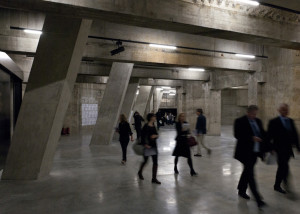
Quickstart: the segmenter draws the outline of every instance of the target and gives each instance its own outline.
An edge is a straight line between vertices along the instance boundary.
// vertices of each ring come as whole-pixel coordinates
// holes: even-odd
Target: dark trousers
[[[262,200],[257,190],[256,181],[255,183],[254,167],[256,163],[257,159],[257,157],[254,153],[253,156],[251,156],[248,161],[242,164],[244,164],[244,168],[239,182],[238,187],[239,192],[246,193],[246,191],[249,184],[250,189],[254,196],[257,202],[258,201]]]
[[[191,157],[188,157],[187,160],[188,165],[189,165],[191,173],[192,172],[194,172],[193,165]],[[177,170],[177,167],[179,156],[176,156],[174,160],[175,167],[173,168]]]
[[[140,139],[141,135],[141,127],[136,127],[137,139]]]
[[[159,156],[155,155],[150,156],[152,157],[153,166],[152,171],[152,179],[156,179],[157,174],[158,162],[158,157]],[[149,158],[149,156],[144,156],[144,160],[141,165],[139,170],[139,174],[142,174],[143,169],[145,165],[146,165]]]
[[[275,187],[280,187],[282,181],[286,184],[288,184],[289,168],[288,161],[289,163],[290,156],[286,155],[282,155],[278,154],[278,160],[277,158],[278,167],[276,176]]]
[[[122,160],[125,161],[127,160],[127,148],[129,141],[120,141],[121,146],[122,150]]]

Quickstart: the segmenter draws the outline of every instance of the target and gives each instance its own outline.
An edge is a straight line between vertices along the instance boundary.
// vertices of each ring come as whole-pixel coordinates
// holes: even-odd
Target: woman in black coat
[[[119,140],[121,145],[122,151],[122,164],[125,164],[127,160],[126,153],[127,155],[127,147],[130,139],[128,138],[130,137],[132,142],[134,140],[133,138],[133,134],[130,127],[129,123],[128,123],[126,118],[124,114],[121,114],[120,117],[120,122],[117,131],[119,134],[120,135]]]
[[[175,162],[174,170],[175,174],[179,174],[179,172],[177,166],[178,160],[180,156],[188,159],[188,161],[187,161],[190,168],[190,172],[191,176],[194,176],[198,174],[194,171],[193,166],[191,155],[190,148],[187,142],[188,140],[188,136],[190,132],[189,129],[189,125],[185,120],[185,115],[186,114],[182,113],[178,116],[178,122],[176,122],[177,137],[176,138],[176,146],[174,150],[172,155],[176,157],[175,158],[174,164]]]

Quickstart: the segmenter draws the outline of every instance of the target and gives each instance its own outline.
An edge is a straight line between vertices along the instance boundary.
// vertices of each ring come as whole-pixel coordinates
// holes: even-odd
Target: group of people
[[[170,125],[172,125],[176,122],[175,121],[176,116],[171,113],[167,113],[167,111],[164,115],[161,111],[162,110],[158,110],[157,114],[156,112],[156,116],[157,122],[156,120],[158,130],[160,127],[166,125],[164,124]]]
[[[248,106],[246,115],[235,120],[234,125],[234,136],[237,140],[234,157],[243,164],[243,170],[237,187],[239,196],[249,201],[250,197],[246,192],[249,184],[249,186],[257,203],[258,207],[262,207],[266,205],[257,189],[254,173],[254,167],[258,158],[264,159],[266,153],[269,152],[274,155],[276,154],[277,158],[278,167],[274,186],[274,190],[285,195],[289,190],[289,184],[288,180],[289,174],[289,159],[294,156],[293,149],[295,145],[300,153],[300,149],[298,135],[293,120],[288,117],[290,107],[286,104],[281,104],[278,109],[279,116],[269,121],[268,131],[265,131],[261,120],[257,118],[258,107],[254,105]],[[138,173],[139,179],[144,180],[143,173],[143,169],[151,155],[153,164],[152,173],[152,183],[161,184],[157,179],[158,157],[157,140],[159,136],[155,125],[156,119],[156,115],[152,113],[147,114],[147,123],[142,127],[143,118],[137,112],[134,114],[135,122],[135,127],[138,139],[140,138],[141,143],[144,147],[143,161],[140,166]],[[180,174],[177,165],[179,157],[185,157],[190,168],[190,173],[192,177],[197,175],[194,169],[191,154],[191,150],[188,141],[191,135],[190,127],[186,120],[185,113],[180,113],[176,125],[177,134],[176,138],[176,145],[172,155],[175,157],[174,162],[174,174]],[[206,133],[206,119],[201,108],[196,110],[197,118],[195,132],[198,142],[197,150],[194,156],[201,157],[201,146],[206,149],[208,154],[211,154],[211,149],[206,146],[204,142],[204,137]],[[121,115],[118,131],[120,135],[120,139],[123,155],[122,163],[126,164],[126,150],[130,137],[133,142],[133,134],[127,121],[124,115]],[[286,190],[281,187],[282,181],[285,184]]]
[[[276,154],[278,167],[274,186],[274,190],[285,195],[289,190],[289,183],[288,179],[289,175],[289,159],[294,156],[293,149],[295,145],[300,153],[300,149],[298,135],[293,120],[288,117],[289,107],[287,104],[281,104],[278,109],[279,116],[269,121],[268,130],[265,131],[261,120],[257,118],[258,107],[254,105],[249,106],[247,110],[247,115],[244,116],[235,120],[234,127],[234,135],[237,141],[234,157],[236,159],[242,163],[244,167],[238,185],[238,195],[243,198],[249,200],[250,196],[246,194],[248,184],[257,203],[258,207],[261,207],[266,205],[257,189],[254,173],[254,167],[258,158],[264,159],[266,153],[269,152],[274,155]],[[284,182],[286,189],[281,188],[282,181]]]

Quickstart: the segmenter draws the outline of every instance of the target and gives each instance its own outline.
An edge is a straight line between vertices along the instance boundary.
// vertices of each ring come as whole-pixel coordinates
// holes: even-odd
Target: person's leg
[[[249,181],[248,179],[250,189],[253,195],[258,203],[261,201],[262,201],[257,189],[256,181],[255,180],[254,167],[256,163],[256,159],[257,159],[258,158],[253,159],[251,165],[249,167]]]
[[[239,195],[247,194],[246,193],[247,188],[248,184],[250,171],[251,170],[249,164],[244,164],[243,167],[243,171],[240,178],[237,189],[239,190]]]
[[[123,142],[123,149],[124,147],[123,152],[123,159],[126,163],[127,159],[127,149],[129,142],[130,141],[125,141],[127,142]]]
[[[204,136],[200,134],[200,135],[197,136],[197,140],[198,142],[196,150],[196,152],[195,156],[202,156],[201,153],[201,146],[203,137]]]
[[[211,154],[211,150],[205,143],[205,136],[203,133],[201,143],[202,147],[206,149],[208,154]]]
[[[179,172],[177,168],[177,165],[179,157],[177,155],[174,160],[174,170],[175,174],[179,174]]]
[[[286,167],[287,169],[287,164],[284,157],[279,155],[278,154],[277,160],[278,166],[277,170],[275,183],[274,186],[275,190],[276,188],[280,189],[281,188],[281,184],[285,176],[287,170]]]
[[[141,163],[139,171],[138,170],[138,175],[141,180],[144,180],[144,178],[142,174],[144,166],[145,166],[147,162],[149,157],[147,156],[142,156],[144,157],[144,161]]]
[[[194,176],[198,174],[194,171],[192,160],[192,158],[190,157],[188,157],[187,162],[190,168],[190,172],[191,176]]]
[[[122,150],[122,163],[126,162],[126,150],[125,146],[126,142],[120,141],[120,143]]]
[[[157,180],[157,176],[158,164],[158,157],[157,155],[153,155],[152,157],[151,155],[153,163],[152,174],[152,183],[161,184],[161,182]]]

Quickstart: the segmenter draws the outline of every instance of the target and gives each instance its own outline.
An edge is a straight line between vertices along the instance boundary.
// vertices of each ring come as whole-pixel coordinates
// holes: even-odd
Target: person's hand
[[[145,143],[145,148],[150,149],[152,147],[150,146],[146,144]]]
[[[131,139],[132,143],[134,140],[134,138],[132,136]]]
[[[158,135],[151,135],[151,139],[154,139],[158,138]]]
[[[262,142],[262,139],[258,137],[254,136],[253,137],[253,141],[256,142]]]

